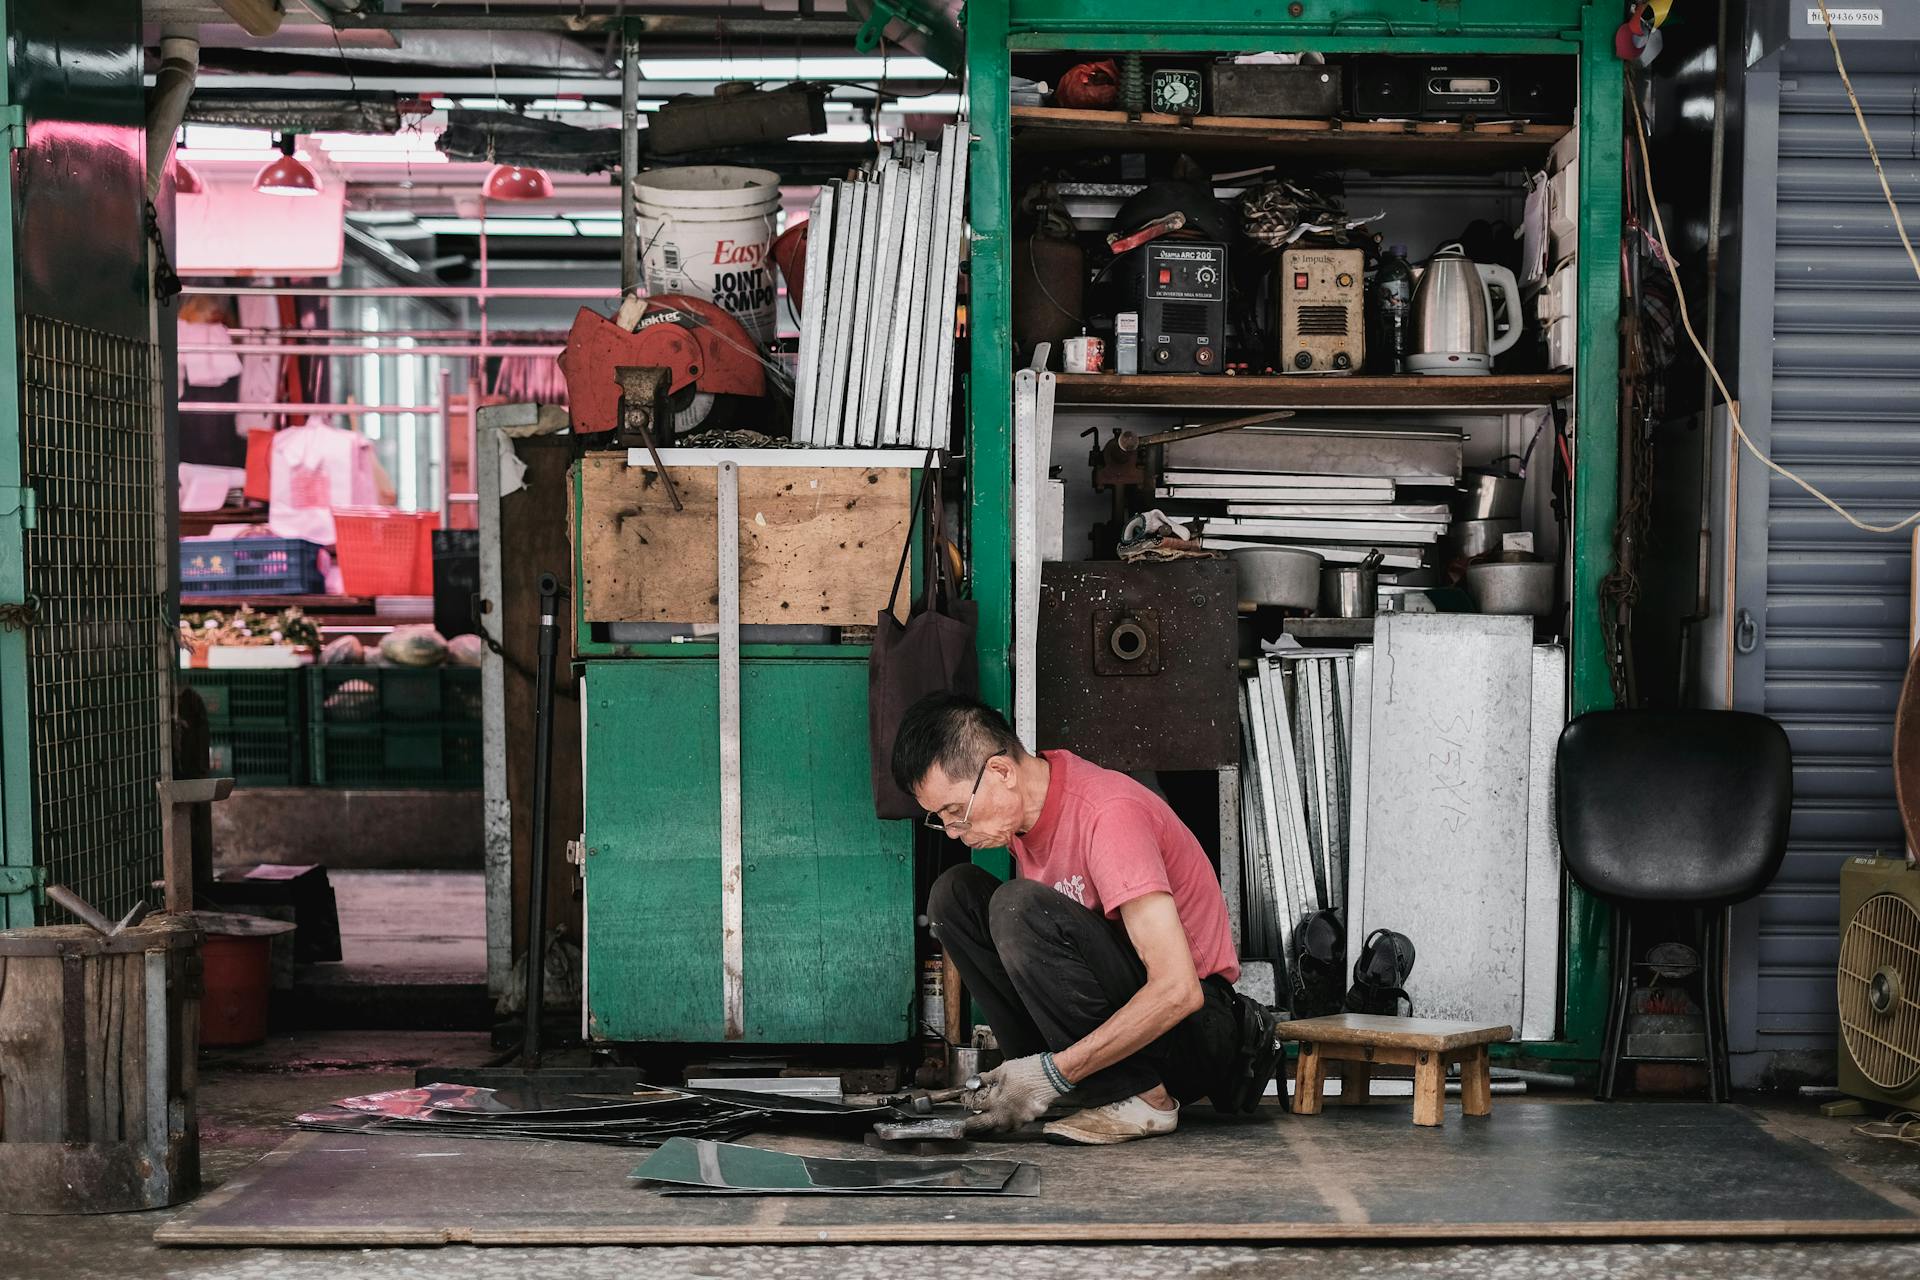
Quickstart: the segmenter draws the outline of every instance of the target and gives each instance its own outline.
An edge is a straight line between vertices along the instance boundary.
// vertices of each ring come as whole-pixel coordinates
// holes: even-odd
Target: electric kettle
[[[1493,357],[1511,348],[1521,336],[1523,311],[1518,281],[1508,267],[1476,263],[1467,258],[1460,243],[1441,246],[1423,267],[1415,268],[1417,282],[1412,301],[1412,323],[1406,371],[1413,374],[1446,375],[1483,375],[1491,373]],[[1503,334],[1493,336],[1493,289],[1501,291],[1509,324]]]

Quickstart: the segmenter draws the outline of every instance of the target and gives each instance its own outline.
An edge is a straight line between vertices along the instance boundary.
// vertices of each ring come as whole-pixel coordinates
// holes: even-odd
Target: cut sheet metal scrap
[[[430,1084],[423,1086],[377,1093],[338,1100],[334,1105],[350,1110],[387,1116],[418,1115],[434,1109],[453,1109],[469,1111],[509,1111],[514,1109],[499,1101],[492,1088],[446,1084]]]
[[[683,1091],[691,1097],[709,1099],[721,1104],[804,1120],[843,1122],[856,1129],[881,1121],[916,1118],[916,1112],[891,1105],[858,1105],[821,1099],[709,1088],[688,1088]]]
[[[914,1197],[933,1198],[977,1195],[1035,1197],[1040,1193],[1041,1172],[1038,1166],[1023,1163],[998,1191],[949,1190],[909,1187],[882,1187],[854,1191],[821,1189],[810,1191],[769,1193],[760,1189],[672,1184],[659,1186],[658,1193],[663,1196],[705,1198],[754,1196],[772,1194],[833,1195],[873,1197]]]
[[[833,1158],[797,1155],[744,1145],[674,1138],[631,1172],[633,1179],[678,1186],[763,1194],[1002,1194],[1023,1162],[958,1158],[923,1159]]]
[[[631,1121],[605,1125],[546,1126],[502,1124],[441,1123],[425,1117],[386,1117],[332,1107],[302,1114],[293,1121],[294,1127],[325,1132],[350,1133],[386,1133],[520,1141],[543,1140],[599,1143],[609,1145],[656,1146],[670,1137],[685,1136],[733,1140],[768,1126],[768,1116],[732,1111],[685,1114],[680,1118],[642,1123]]]

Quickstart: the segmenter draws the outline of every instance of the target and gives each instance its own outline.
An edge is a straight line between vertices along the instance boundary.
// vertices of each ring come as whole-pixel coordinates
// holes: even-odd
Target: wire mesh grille
[[[1872,1084],[1893,1092],[1904,1091],[1920,1077],[1920,1001],[1908,986],[1920,981],[1920,916],[1913,905],[1893,893],[1880,893],[1864,902],[1844,929],[1838,964],[1838,1005],[1843,1038],[1856,1067]]]
[[[24,541],[27,585],[36,610],[28,641],[37,858],[50,883],[64,883],[112,916],[151,896],[161,869],[161,829],[157,790],[170,728],[170,669],[173,647],[168,618],[156,361],[151,344],[35,316],[22,320],[22,425],[26,479],[38,496],[37,522]]]

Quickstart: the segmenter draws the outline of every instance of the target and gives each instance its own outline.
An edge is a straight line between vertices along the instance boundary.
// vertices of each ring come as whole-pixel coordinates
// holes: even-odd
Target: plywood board
[[[795,466],[740,470],[741,624],[870,625],[885,607],[909,526],[910,470]],[[577,524],[588,621],[710,623],[717,621],[716,482],[711,467],[676,467],[670,470],[685,509],[675,512],[656,468],[629,465],[623,453],[581,458]],[[903,590],[895,611],[904,619],[908,602]]]
[[[1270,1106],[1249,1121],[1223,1122],[1202,1106],[1182,1112],[1180,1131],[1142,1147],[1061,1148],[1034,1141],[977,1145],[983,1155],[1018,1158],[1040,1166],[1039,1197],[696,1197],[666,1196],[627,1179],[641,1152],[570,1144],[497,1142],[429,1136],[299,1134],[155,1232],[166,1245],[592,1245],[900,1242],[1283,1241],[1321,1240],[1650,1239],[1920,1235],[1920,1202],[1765,1123],[1740,1106],[1703,1104],[1497,1101],[1490,1117],[1467,1119],[1450,1103],[1442,1127],[1415,1131],[1404,1102],[1343,1107],[1316,1118],[1286,1117]],[[788,1135],[758,1135],[753,1144],[823,1156],[871,1154],[859,1145]]]

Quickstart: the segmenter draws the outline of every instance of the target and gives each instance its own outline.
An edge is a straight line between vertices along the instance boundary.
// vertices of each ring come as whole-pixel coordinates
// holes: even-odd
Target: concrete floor
[[[374,1280],[506,1280],[513,1277],[749,1277],[776,1280],[811,1276],[943,1278],[1101,1276],[1106,1280],[1153,1276],[1254,1277],[1299,1268],[1310,1275],[1437,1278],[1472,1277],[1581,1278],[1786,1277],[1906,1280],[1920,1272],[1920,1243],[1544,1244],[1259,1249],[1236,1247],[992,1247],[904,1246],[777,1248],[326,1250],[305,1251],[157,1249],[150,1233],[172,1213],[159,1212],[90,1218],[0,1217],[0,1276],[8,1280],[328,1280],[345,1274]],[[417,1065],[475,1063],[487,1055],[484,1036],[462,1033],[335,1032],[276,1038],[255,1049],[208,1054],[201,1097],[203,1161],[210,1189],[286,1138],[285,1120],[299,1110],[334,1098],[410,1084]],[[1813,1105],[1793,1100],[1758,1104],[1797,1132],[1904,1190],[1920,1193],[1920,1151],[1852,1136],[1850,1122],[1822,1119]]]

